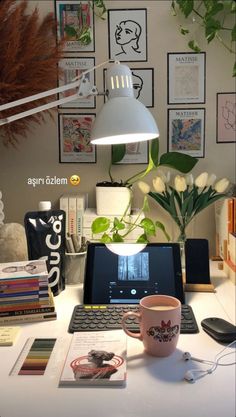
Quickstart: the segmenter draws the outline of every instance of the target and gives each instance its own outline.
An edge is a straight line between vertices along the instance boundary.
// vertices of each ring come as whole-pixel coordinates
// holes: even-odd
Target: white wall
[[[48,118],[46,124],[32,128],[26,139],[21,140],[17,149],[7,148],[0,141],[0,168],[1,172],[0,187],[2,191],[5,208],[6,222],[17,222],[22,223],[25,212],[37,209],[38,200],[50,199],[56,208],[61,193],[75,190],[71,185],[48,185],[33,187],[27,184],[28,178],[33,177],[69,177],[73,174],[78,174],[82,179],[77,191],[89,191],[89,207],[95,207],[95,183],[99,180],[104,180],[108,179],[107,169],[111,151],[110,147],[97,147],[97,164],[67,164],[59,163],[57,116],[54,122]],[[171,1],[113,1],[105,1],[107,8],[131,8],[146,7],[148,12],[148,62],[132,63],[132,67],[154,67],[155,88],[154,95],[155,107],[151,110],[159,126],[161,153],[167,151],[167,52],[190,52],[185,38],[178,33],[178,19],[172,16],[170,10]],[[233,64],[233,58],[219,43],[213,42],[209,45],[203,42],[206,53],[206,105],[191,105],[191,107],[204,107],[206,111],[205,158],[201,158],[193,171],[194,175],[206,170],[214,173],[219,177],[227,176],[231,181],[235,181],[235,146],[231,144],[216,144],[216,92],[234,92],[234,80],[231,76]],[[215,234],[214,208],[210,207],[198,216],[194,224],[195,237],[208,237],[213,253]],[[80,54],[80,56],[95,56],[96,63],[108,60],[108,38],[107,21],[96,20],[96,34],[95,53]],[[143,166],[132,165],[115,167],[114,171],[117,175],[117,179],[124,178],[129,176]],[[171,233],[171,224],[168,217],[159,206],[151,201],[152,217],[164,221],[167,227]],[[54,10],[54,2],[50,0],[46,1],[35,1],[31,0],[28,5],[31,9],[37,4],[41,15]],[[99,90],[103,89],[102,70],[97,70],[96,81]],[[141,200],[141,196],[136,189],[135,196],[135,207]],[[103,98],[97,98],[97,112],[103,103]],[[151,183],[152,174],[147,179]]]

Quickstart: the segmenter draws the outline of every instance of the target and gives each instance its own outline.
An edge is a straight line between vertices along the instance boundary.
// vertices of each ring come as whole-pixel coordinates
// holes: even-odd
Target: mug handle
[[[123,315],[121,324],[124,331],[128,336],[138,339],[142,341],[143,340],[142,337],[141,333],[137,333],[131,332],[131,331],[127,329],[126,324],[126,319],[130,317],[135,317],[139,319],[140,322],[141,314],[139,313],[133,312],[129,311],[131,312],[127,312]]]

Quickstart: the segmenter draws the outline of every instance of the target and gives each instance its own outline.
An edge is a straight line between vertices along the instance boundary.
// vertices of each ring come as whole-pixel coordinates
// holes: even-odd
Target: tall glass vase
[[[192,238],[194,235],[194,220],[191,221],[187,226],[183,223],[181,218],[177,218],[179,219],[173,219],[172,224],[172,242],[179,243],[180,249],[181,260],[181,264],[183,271],[185,268],[185,243],[187,238]]]

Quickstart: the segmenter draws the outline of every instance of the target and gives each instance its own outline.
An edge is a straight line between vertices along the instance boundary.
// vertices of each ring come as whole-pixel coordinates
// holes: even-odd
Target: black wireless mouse
[[[229,322],[223,319],[215,317],[210,317],[212,318],[207,318],[203,320],[202,319],[201,325],[204,330],[205,331],[213,338],[219,342],[228,343],[230,343],[236,340],[236,326],[235,326]]]

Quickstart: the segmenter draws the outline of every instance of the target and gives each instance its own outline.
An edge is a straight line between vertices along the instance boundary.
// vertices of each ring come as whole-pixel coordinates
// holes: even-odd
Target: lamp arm
[[[85,77],[86,74],[91,72],[96,69],[110,62],[115,62],[111,60],[108,60],[97,65],[85,71],[73,80],[73,82],[47,91],[43,92],[21,99],[8,103],[4,104],[0,106],[0,111],[2,111],[24,104],[43,98],[66,91],[74,88],[78,88],[77,93],[61,99],[56,101],[50,102],[38,107],[10,116],[6,118],[0,119],[0,126],[40,112],[80,98],[84,98],[93,95],[98,95],[96,87],[88,88],[90,87],[89,83]]]

